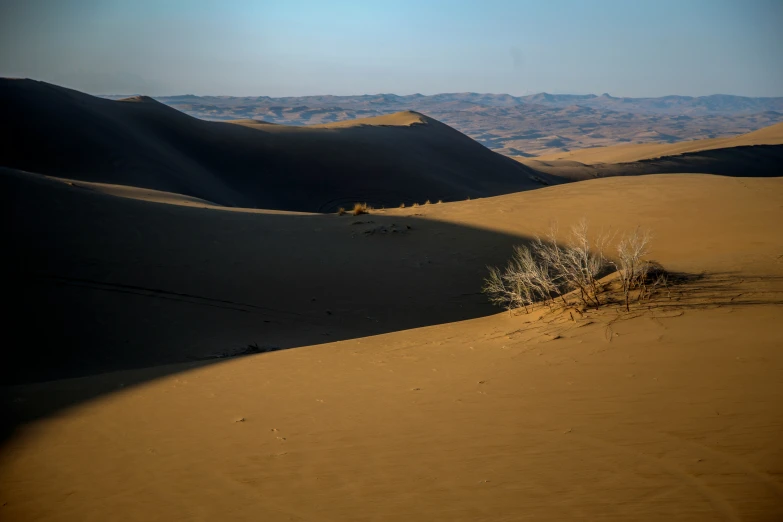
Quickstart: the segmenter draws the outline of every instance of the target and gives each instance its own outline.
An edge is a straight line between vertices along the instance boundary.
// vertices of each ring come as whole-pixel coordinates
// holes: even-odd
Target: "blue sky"
[[[31,77],[98,94],[194,94],[291,96],[313,94],[488,92],[520,95],[538,92],[611,94],[621,96],[736,94],[751,96],[783,96],[783,0],[764,0],[484,1],[338,1],[224,1],[0,0],[0,75]]]

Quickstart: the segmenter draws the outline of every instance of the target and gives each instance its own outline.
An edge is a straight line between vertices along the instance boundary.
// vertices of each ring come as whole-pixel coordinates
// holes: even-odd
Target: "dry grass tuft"
[[[437,204],[442,204],[443,202],[442,198],[441,200],[440,198],[437,202]]]
[[[419,204],[416,202],[415,201],[412,205],[412,207],[419,207]]]
[[[337,215],[340,216],[344,215],[346,212],[345,208],[341,207],[339,207],[337,211]]]
[[[368,203],[355,203],[354,207],[352,211],[352,215],[357,216],[363,214],[368,214],[370,210],[372,210],[373,209],[366,204]]]
[[[431,203],[429,199],[425,201],[424,205],[430,205]]]

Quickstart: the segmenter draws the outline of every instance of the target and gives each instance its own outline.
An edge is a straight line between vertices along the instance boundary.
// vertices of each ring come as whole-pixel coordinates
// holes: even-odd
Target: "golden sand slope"
[[[673,270],[710,272],[712,278],[686,290],[682,301],[662,301],[655,310],[625,315],[609,309],[572,320],[547,314],[488,317],[242,358],[215,365],[164,368],[173,374],[136,387],[122,387],[163,369],[138,370],[11,388],[7,407],[30,411],[91,388],[118,391],[21,428],[0,455],[0,508],[3,520],[282,520],[323,521],[639,520],[777,520],[783,513],[783,409],[781,308],[783,180],[686,176],[649,176],[598,180],[494,198],[386,212],[396,220],[411,219],[416,229],[455,235],[422,234],[435,250],[446,250],[460,236],[478,228],[505,250],[508,233],[525,237],[544,230],[553,217],[564,223],[585,215],[596,228],[643,225],[655,230],[654,257]],[[266,239],[287,261],[309,256],[308,241],[327,246],[351,226],[335,216],[312,217],[248,215],[246,222],[230,222],[239,214],[132,201],[156,217],[155,208],[167,209],[170,221],[207,246],[212,236],[186,223],[206,224],[195,215],[205,213],[227,232],[256,238],[271,219],[288,219],[286,233]],[[424,300],[447,302],[437,281],[458,283],[456,267],[439,260],[433,270],[407,270]],[[320,249],[320,259],[346,258],[358,277],[371,268],[380,280],[398,261],[388,256],[360,262],[339,243]],[[492,243],[459,243],[460,262],[483,271]],[[194,270],[206,271],[190,290],[206,290],[212,277],[231,293],[239,292],[214,265],[194,257]],[[369,309],[388,299],[404,309],[405,292],[368,292],[344,304]],[[374,234],[359,239],[369,257],[393,237]],[[124,200],[94,193],[89,200],[94,212]],[[422,252],[410,233],[394,246],[398,252]],[[161,300],[153,315],[170,316],[179,303]],[[338,274],[320,281],[335,292],[349,280]],[[216,335],[231,322],[214,313],[210,326]],[[297,274],[293,265],[275,276],[290,280]],[[149,282],[167,272],[148,266]],[[140,212],[127,214],[144,231]]]
[[[731,137],[689,141],[673,143],[654,143],[621,145],[591,148],[540,156],[534,158],[539,161],[562,160],[576,161],[585,164],[614,163],[626,163],[677,155],[719,149],[760,145],[778,145],[783,144],[783,122],[738,136]]]
[[[314,126],[314,127],[331,128],[343,128],[367,125],[378,126],[409,126],[414,125],[429,124],[436,121],[420,113],[413,111],[403,111],[392,114],[373,117],[350,120]]]
[[[422,114],[414,111],[401,111],[396,113],[373,117],[354,119],[325,124],[310,125],[303,127],[293,127],[294,129],[343,128],[348,128],[364,126],[408,126],[420,124],[426,125],[437,121]],[[279,124],[268,122],[262,120],[246,119],[240,119],[236,120],[229,120],[228,123],[250,126],[273,125],[279,125]],[[280,124],[281,128],[288,127]]]

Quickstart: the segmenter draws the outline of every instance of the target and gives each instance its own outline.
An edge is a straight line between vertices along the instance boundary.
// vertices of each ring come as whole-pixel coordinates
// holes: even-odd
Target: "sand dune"
[[[696,171],[741,176],[779,175],[783,126],[731,139],[586,152],[583,161],[537,158],[532,169],[492,152],[429,116],[410,111],[334,124],[295,128],[251,119],[224,123],[197,120],[143,96],[112,102],[39,82],[2,80],[0,92],[9,139],[0,144],[0,198],[7,302],[0,374],[0,516],[4,521],[49,520],[487,521],[506,520],[776,520],[783,517],[783,351],[783,235],[783,178],[682,175]],[[566,226],[584,217],[593,229],[621,233],[639,225],[654,232],[652,257],[684,281],[627,313],[612,304],[596,310],[538,308],[531,314],[498,313],[479,291],[488,266],[502,264],[516,245],[546,231],[554,219]],[[358,216],[314,213],[357,200],[397,203],[471,196],[472,200],[377,210]],[[519,192],[558,181],[619,175]]]
[[[781,176],[780,166],[783,161],[783,124],[778,124],[733,138],[698,140],[676,143],[642,144],[592,148],[528,158],[516,157],[518,161],[542,173],[572,181],[616,176],[676,173],[704,173],[743,177]]]
[[[19,428],[0,454],[0,502],[4,520],[166,520],[191,518],[249,520],[497,520],[524,516],[533,520],[773,520],[783,512],[783,439],[782,334],[783,254],[783,180],[701,176],[652,176],[603,179],[478,200],[393,210],[361,217],[231,212],[123,198],[31,174],[5,170],[0,178],[12,227],[8,232],[17,316],[11,317],[12,338],[37,320],[35,353],[3,348],[18,376],[119,372],[5,388],[2,401],[11,418],[31,419],[52,411],[51,403],[72,407]],[[652,309],[625,315],[609,309],[573,319],[539,312],[529,316],[492,313],[477,291],[486,266],[507,258],[510,246],[546,229],[554,217],[567,224],[584,215],[596,229],[642,225],[655,231],[654,258],[672,270],[705,275],[703,280]],[[203,362],[127,370],[246,345],[284,342],[300,348],[208,364]]]
[[[15,277],[19,299],[13,315],[20,334],[28,328],[26,317],[43,317],[51,327],[38,329],[37,342],[49,348],[45,357],[39,352],[7,350],[12,363],[1,367],[3,381],[42,380],[191,360],[240,349],[252,343],[287,348],[464,319],[494,312],[478,292],[487,262],[502,262],[515,238],[465,224],[433,223],[422,228],[419,218],[435,205],[412,208],[408,213],[378,212],[364,217],[272,212],[264,210],[232,211],[173,198],[176,205],[157,203],[173,196],[140,189],[133,190],[48,179],[38,175],[5,171],[0,176],[3,206],[9,219],[7,263]],[[69,341],[70,350],[58,349],[64,334]],[[36,201],[36,212],[30,212],[27,201]],[[93,310],[103,310],[95,320],[83,320],[96,314]]]
[[[328,211],[363,200],[378,206],[397,206],[403,202],[474,198],[540,187],[531,170],[484,147],[450,127],[418,113],[406,112],[374,119],[311,128],[243,122],[239,125],[195,119],[144,96],[117,101],[103,99],[40,82],[0,79],[0,97],[8,139],[0,145],[0,166],[77,180],[137,187],[182,194],[228,206],[305,211]]]
[[[738,136],[723,138],[696,140],[672,143],[653,143],[620,145],[605,147],[589,148],[554,154],[537,156],[535,159],[539,161],[562,160],[576,161],[581,163],[590,165],[602,163],[627,163],[678,155],[721,149],[762,145],[783,145],[783,123],[781,123]]]
[[[425,116],[420,113],[412,111],[403,111],[392,114],[331,123],[313,126],[324,128],[345,128],[365,125],[376,126],[399,126],[426,125],[434,123],[436,120]]]

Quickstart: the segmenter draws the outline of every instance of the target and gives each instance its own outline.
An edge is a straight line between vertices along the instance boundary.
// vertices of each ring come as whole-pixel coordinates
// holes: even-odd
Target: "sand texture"
[[[0,187],[6,301],[0,369],[0,521],[146,521],[197,520],[300,521],[774,521],[783,518],[783,179],[770,174],[778,156],[779,126],[725,142],[606,154],[601,161],[680,161],[682,165],[756,165],[756,174],[713,175],[687,170],[664,174],[569,177],[558,163],[542,174],[488,150],[445,125],[414,111],[304,129],[255,121],[201,122],[143,96],[124,101],[102,100],[47,84],[3,81],[4,124],[15,131],[1,148]],[[495,309],[480,292],[489,265],[502,265],[519,246],[559,223],[561,239],[583,217],[594,231],[620,235],[639,226],[653,233],[651,258],[670,271],[671,284],[627,311],[608,295],[602,308],[536,306],[529,314]],[[417,197],[402,208],[375,209],[359,215],[316,212],[378,190],[381,198]],[[462,201],[436,203],[440,189],[453,191]],[[725,154],[724,160],[698,162],[692,155]]]

